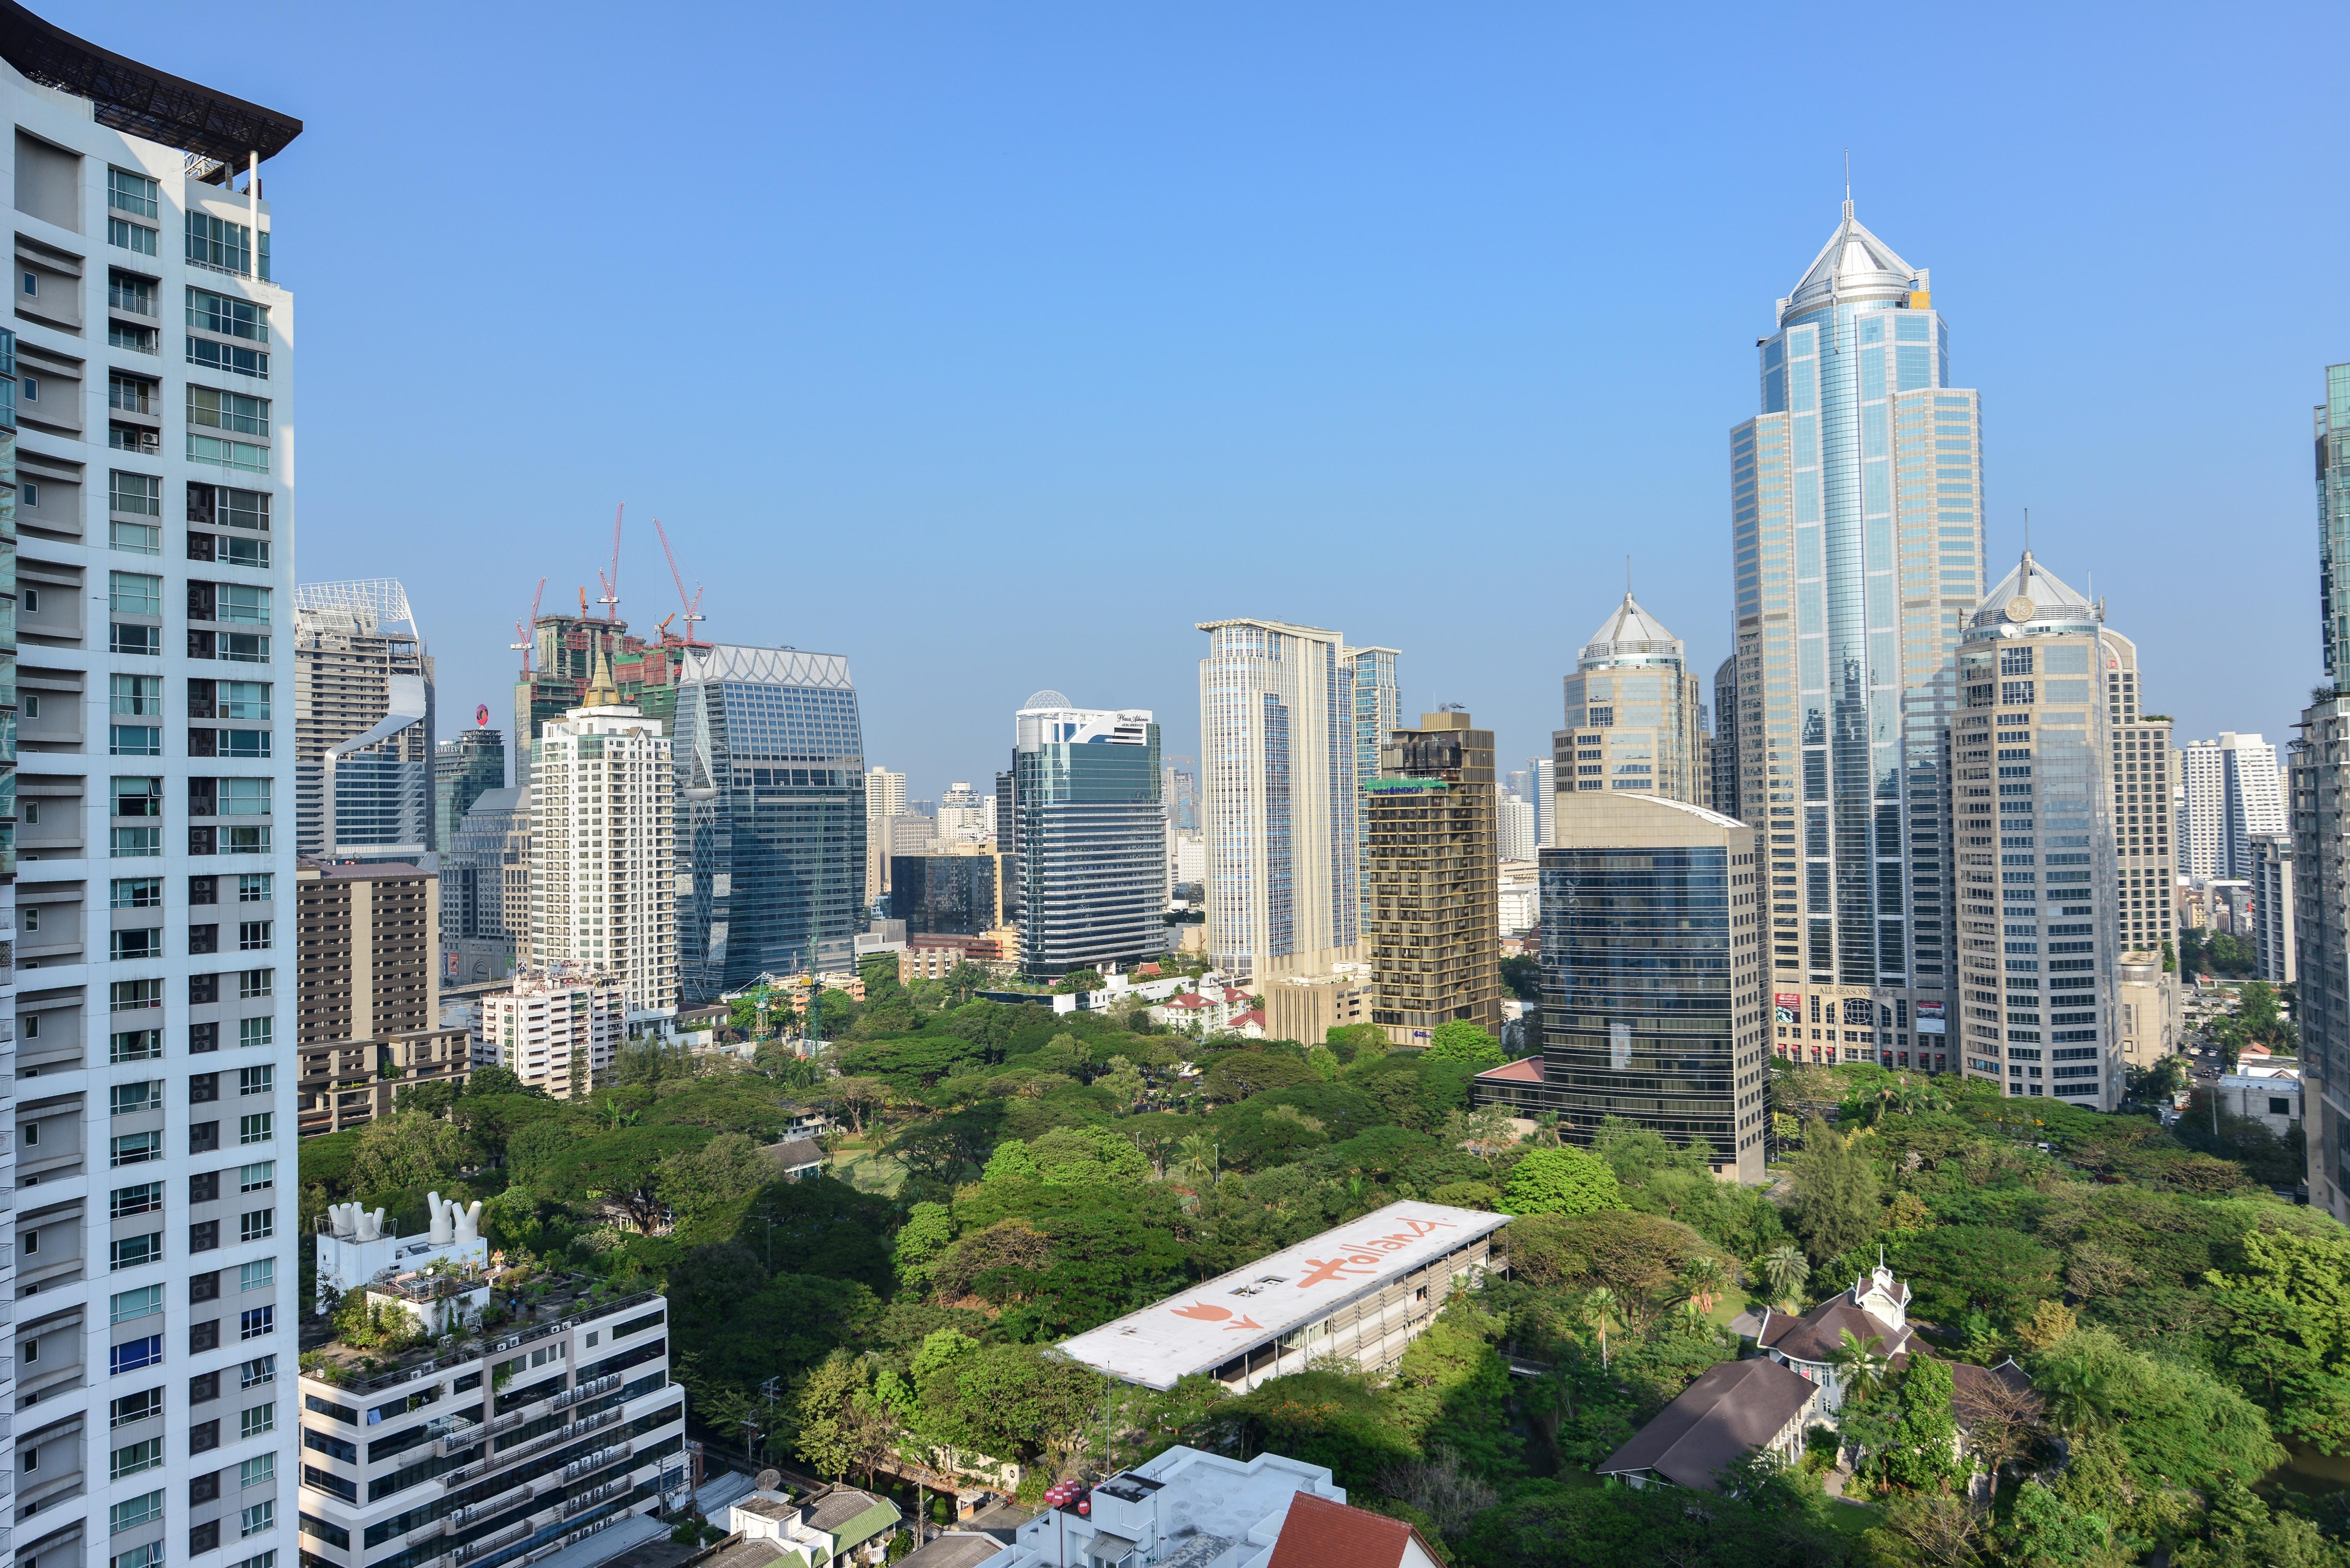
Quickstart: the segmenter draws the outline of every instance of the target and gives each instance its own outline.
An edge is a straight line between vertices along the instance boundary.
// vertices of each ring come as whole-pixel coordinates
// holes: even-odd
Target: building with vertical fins
[[[868,777],[857,694],[845,657],[718,643],[688,649],[675,694],[676,924],[680,983],[686,1005],[702,1005],[768,972],[849,971],[868,907]]]
[[[1979,395],[1951,385],[1947,326],[1932,306],[1929,279],[1858,223],[1847,200],[1840,223],[1791,295],[1777,303],[1775,328],[1759,346],[1760,413],[1730,433],[1737,681],[1735,707],[1716,719],[1737,736],[1740,815],[1766,832],[1771,860],[1769,965],[1780,1023],[1819,1028],[1858,1060],[1884,1044],[1910,1046],[1912,1002],[1943,1002],[1952,975],[1950,921],[1949,846],[1939,840],[1948,780],[1936,741],[1952,710],[1946,669],[1985,583]]]
[[[1737,657],[1733,654],[1722,661],[1714,673],[1713,743],[1709,755],[1712,793],[1711,808],[1725,815],[1742,819],[1738,789],[1740,746],[1737,682]]]
[[[1581,650],[1576,670],[1564,677],[1565,728],[1554,734],[1554,775],[1561,791],[1582,793],[1608,790],[1647,792],[1700,805],[1711,791],[1704,772],[1701,688],[1696,677],[1685,671],[1685,645],[1638,605],[1628,591],[1622,603]]]
[[[1403,726],[1398,666],[1399,651],[1384,646],[1346,649],[1344,658],[1351,669],[1354,718],[1353,746],[1356,785],[1378,774],[1381,750],[1393,732]],[[1356,826],[1357,866],[1367,852],[1368,825],[1357,804]],[[1359,922],[1369,919],[1370,894],[1367,888],[1358,888],[1360,907]]]
[[[402,587],[391,578],[302,586],[295,592],[296,836],[302,854],[330,859],[397,860],[432,867],[437,844],[433,809],[433,671]]]
[[[1211,640],[1201,673],[1208,950],[1212,962],[1238,976],[1321,975],[1357,958],[1359,928],[1357,722],[1353,686],[1355,667],[1338,633],[1268,620],[1231,619],[1199,624]]]
[[[442,855],[439,914],[442,974],[446,984],[470,984],[504,979],[527,954],[530,913],[531,815],[520,789],[486,790],[473,800]]]
[[[293,717],[292,552],[292,296],[270,279],[273,210],[255,173],[301,132],[300,121],[84,41],[8,3],[0,6],[0,90],[15,129],[10,176],[17,274],[0,403],[0,601],[11,680],[0,685],[0,790],[13,789],[14,846],[0,838],[0,909],[9,920],[0,1084],[13,1147],[0,1158],[14,1245],[0,1259],[12,1347],[0,1370],[11,1425],[6,1555],[26,1568],[163,1563],[203,1568],[296,1556],[299,1399],[294,1396],[297,1204],[291,915],[295,746],[275,725]]]
[[[1492,732],[1475,729],[1466,712],[1441,711],[1421,715],[1418,728],[1394,730],[1380,751],[1378,774],[1364,781],[1362,808],[1371,830],[1361,874],[1370,913],[1362,941],[1374,980],[1371,1019],[1399,1044],[1428,1045],[1440,1023],[1471,1023],[1498,1037],[1501,1032],[1497,802]]]

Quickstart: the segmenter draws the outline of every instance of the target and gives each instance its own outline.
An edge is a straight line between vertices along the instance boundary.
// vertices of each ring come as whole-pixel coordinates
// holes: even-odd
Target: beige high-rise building
[[[1362,807],[1368,819],[1367,857],[1361,875],[1370,918],[1365,941],[1375,983],[1371,1019],[1399,1044],[1426,1045],[1439,1023],[1471,1022],[1498,1036],[1501,1027],[1499,958],[1498,816],[1492,732],[1474,729],[1465,711],[1423,713],[1419,728],[1394,731],[1380,750],[1378,776],[1365,781]]]
[[[1264,979],[1279,974],[1325,974],[1357,959],[1360,914],[1357,881],[1357,767],[1353,749],[1355,668],[1340,634],[1332,631],[1253,618],[1199,623],[1211,640],[1201,670],[1207,944],[1214,962],[1237,977]]]
[[[1960,974],[1950,1047],[1966,1075],[2002,1085],[2009,1096],[2059,1098],[2089,1110],[2119,1105],[2126,1053],[2149,1060],[2158,1053],[2162,981],[2155,932],[2159,911],[2147,908],[2147,877],[2167,877],[2169,849],[2163,772],[2168,725],[2145,720],[2135,706],[2135,645],[2104,629],[2104,612],[2025,555],[1972,613],[1957,653],[1957,709],[1948,723],[1954,796],[1948,831],[1957,852]]]
[[[889,861],[894,852],[891,829],[894,819],[907,812],[907,775],[875,766],[866,771],[867,852],[864,896],[868,906],[889,890]]]
[[[412,865],[304,862],[296,871],[296,1049],[299,1058],[299,1128],[302,1137],[344,1131],[391,1112],[399,1088],[437,1082],[463,1083],[471,1063],[465,1031],[439,1025],[438,890],[434,875]],[[263,970],[200,977],[192,992],[218,1001],[217,987],[233,983],[243,997],[266,986],[268,971]]]
[[[1565,728],[1553,735],[1555,786],[1561,793],[1644,792],[1695,805],[1706,805],[1711,793],[1703,723],[1703,698],[1700,680],[1685,669],[1685,646],[1627,593],[1622,603],[1581,650],[1576,670],[1565,677]]]
[[[2141,1068],[2177,1050],[2179,1013],[2175,950],[2165,971],[2165,950],[2173,939],[2177,846],[2174,842],[2172,721],[2168,715],[2144,713],[2140,700],[2141,681],[2135,642],[2107,628],[2102,630],[2107,721],[2111,735],[2109,809],[2115,852],[2115,921],[2117,961],[2114,1017],[2125,1065]]]
[[[622,987],[630,1013],[657,1012],[675,1007],[678,985],[672,848],[671,748],[660,723],[619,702],[600,652],[588,705],[546,724],[534,748],[530,955],[534,965],[610,977]]]

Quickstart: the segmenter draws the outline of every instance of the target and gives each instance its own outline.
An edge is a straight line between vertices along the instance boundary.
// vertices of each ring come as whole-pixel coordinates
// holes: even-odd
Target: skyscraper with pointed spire
[[[1692,805],[1704,805],[1709,788],[1700,770],[1702,697],[1700,681],[1685,669],[1685,644],[1642,607],[1627,589],[1622,602],[1581,649],[1575,670],[1565,676],[1565,728],[1554,733],[1555,788],[1565,793],[1622,791],[1650,793]]]
[[[1856,221],[1847,198],[1839,224],[1790,296],[1776,302],[1776,331],[1759,341],[1760,413],[1731,431],[1737,711],[1719,716],[1718,732],[1738,738],[1738,807],[1768,838],[1771,891],[1769,961],[1781,1047],[1814,1040],[1865,1060],[1885,1036],[1907,1037],[1914,1000],[1941,1001],[1952,975],[1950,850],[1939,826],[1950,785],[1937,737],[1951,707],[1950,656],[1984,587],[1979,394],[1950,385],[1947,327],[1931,304],[1930,280]]]

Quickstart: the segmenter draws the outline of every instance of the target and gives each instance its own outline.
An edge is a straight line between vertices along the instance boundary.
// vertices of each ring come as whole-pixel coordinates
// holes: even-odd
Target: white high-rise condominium
[[[1498,800],[1498,859],[1504,862],[1533,862],[1539,848],[1535,808],[1532,802],[1514,795],[1504,795]]]
[[[1536,836],[1538,846],[1553,846],[1555,843],[1555,766],[1553,757],[1528,758],[1528,770],[1530,776],[1530,797],[1536,815]]]
[[[956,781],[941,793],[937,809],[936,826],[938,839],[945,845],[974,843],[986,836],[992,807],[967,781]]]
[[[587,705],[545,725],[533,752],[532,963],[541,968],[608,976],[619,982],[634,1017],[674,1008],[678,984],[672,852],[672,749],[660,722],[620,703],[600,651]]]
[[[1948,783],[1936,733],[1951,709],[1945,667],[1983,587],[1981,440],[1977,393],[1950,386],[1946,325],[1931,306],[1928,277],[1856,221],[1848,201],[1838,226],[1790,296],[1778,302],[1775,330],[1759,347],[1762,413],[1731,431],[1731,513],[1736,602],[1736,712],[1718,712],[1717,733],[1738,738],[1739,815],[1768,834],[1771,891],[1769,968],[1781,1024],[1862,1052],[1888,1032],[1904,1045],[1911,1001],[1940,1001],[1950,974],[1949,857],[1938,826]]]
[[[291,599],[291,296],[268,280],[272,214],[247,172],[299,134],[299,121],[77,40],[18,8],[0,34],[0,88],[14,124],[15,315],[0,536],[11,540],[0,596],[12,610],[14,739],[16,880],[0,895],[17,967],[0,998],[0,1085],[15,1151],[0,1155],[0,1188],[14,1189],[13,1249],[0,1263],[15,1349],[0,1369],[12,1429],[9,1554],[20,1564],[235,1563],[296,1550],[296,1073],[290,949],[294,873],[293,643],[276,618]]]
[[[1200,666],[1208,945],[1213,961],[1236,975],[1322,974],[1335,962],[1355,961],[1359,928],[1356,665],[1336,632],[1265,620],[1231,619],[1200,624],[1211,641]]]
[[[2253,879],[2253,836],[2289,831],[2273,746],[2258,735],[2223,732],[2214,741],[2193,742],[2182,748],[2178,761],[2186,795],[2179,827],[2180,869],[2191,878]]]
[[[294,604],[297,848],[304,855],[367,861],[402,860],[434,870],[439,849],[433,816],[433,670],[401,584],[391,578],[297,586]],[[234,718],[242,707],[239,684],[224,680],[217,685],[220,717]],[[222,754],[234,754],[242,737],[224,731]]]
[[[892,842],[891,819],[907,812],[907,774],[876,766],[867,770],[865,805],[867,821],[865,896],[868,905],[889,890],[888,871]]]

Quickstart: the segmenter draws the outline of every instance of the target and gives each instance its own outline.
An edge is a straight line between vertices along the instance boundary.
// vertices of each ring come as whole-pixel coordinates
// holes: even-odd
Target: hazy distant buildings
[[[677,691],[677,932],[681,992],[687,1005],[700,1005],[761,975],[850,970],[868,908],[868,777],[858,698],[845,657],[722,644],[688,649]]]
[[[437,842],[433,815],[433,671],[401,585],[390,578],[298,586],[294,592],[296,839],[300,853],[328,858],[408,861],[431,868]]]
[[[584,706],[546,724],[534,749],[530,961],[540,968],[565,966],[582,974],[608,976],[619,985],[632,1015],[672,1011],[678,1003],[677,896],[672,878],[672,749],[660,723],[623,704],[609,685],[601,656]]]
[[[1233,619],[1200,623],[1211,640],[1201,671],[1208,951],[1212,961],[1235,975],[1319,974],[1356,958],[1359,927],[1356,664],[1336,632],[1264,620]]]
[[[1554,735],[1554,764],[1561,787],[1583,794],[1604,790],[1646,792],[1700,805],[1711,789],[1702,774],[1701,690],[1695,677],[1685,672],[1685,646],[1637,604],[1628,591],[1620,606],[1581,650],[1575,670],[1564,677],[1566,727]]]
[[[975,845],[987,836],[992,806],[967,781],[956,781],[941,794],[936,808],[935,824],[937,838],[941,846],[950,848],[963,845]]]
[[[882,897],[889,889],[889,861],[892,854],[890,821],[907,811],[906,774],[876,766],[866,771],[864,804],[867,825],[866,841],[865,897],[868,905]]]
[[[1034,695],[1016,715],[1014,764],[1018,828],[1022,966],[1028,974],[1042,977],[1131,963],[1165,952],[1168,853],[1159,726],[1147,710],[1092,711],[1072,707],[1055,691]]]
[[[1555,843],[1555,802],[1556,773],[1554,757],[1544,756],[1527,759],[1527,771],[1530,776],[1528,798],[1536,810],[1536,847],[1550,846]]]
[[[1533,861],[1539,846],[1536,810],[1532,801],[1514,794],[1503,794],[1496,802],[1499,859],[1505,861]]]
[[[502,732],[483,726],[461,732],[454,739],[439,742],[434,749],[433,773],[435,846],[445,853],[454,838],[463,817],[481,794],[504,785],[504,749]]]
[[[1351,745],[1356,787],[1378,772],[1379,753],[1392,732],[1403,724],[1398,663],[1400,651],[1382,646],[1344,649],[1341,658],[1349,668],[1353,713]],[[1357,863],[1367,853],[1367,825],[1358,808],[1356,815]],[[1359,888],[1358,924],[1369,917],[1369,893]]]
[[[1587,1144],[1607,1116],[1622,1117],[1684,1147],[1700,1139],[1711,1148],[1715,1173],[1747,1182],[1762,1180],[1770,1032],[1761,938],[1760,834],[1752,827],[1694,805],[1647,793],[1566,792],[1560,796],[1560,846],[1541,852],[1541,1055],[1487,1071],[1472,1084],[1476,1105],[1503,1104],[1523,1116],[1555,1112],[1563,1136]]]
[[[1419,728],[1395,730],[1380,751],[1378,774],[1365,781],[1362,807],[1369,826],[1368,856],[1360,871],[1371,910],[1364,942],[1374,981],[1371,1019],[1400,1044],[1427,1044],[1440,1023],[1466,1021],[1500,1035],[1499,905],[1492,732],[1474,729],[1467,713],[1443,711],[1421,715]],[[1517,805],[1531,837],[1531,811],[1522,802]]]
[[[484,791],[473,800],[441,856],[439,925],[442,974],[448,984],[469,984],[506,978],[518,961],[527,961],[530,912],[531,818],[523,790],[507,788]]]
[[[2185,793],[2180,835],[2180,870],[2192,878],[2251,879],[2253,836],[2288,832],[2274,747],[2257,734],[2222,733],[2214,741],[2191,742],[2181,750],[2178,760]]]

